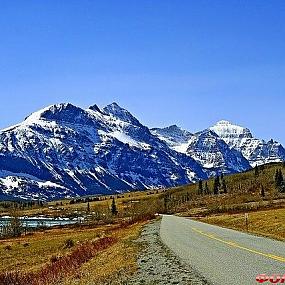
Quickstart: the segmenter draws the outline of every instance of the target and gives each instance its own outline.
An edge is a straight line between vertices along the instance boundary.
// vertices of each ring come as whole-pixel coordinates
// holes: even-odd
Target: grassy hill
[[[169,191],[172,203],[169,210],[181,215],[194,217],[204,222],[251,233],[281,240],[285,240],[285,204],[284,183],[280,186],[276,185],[276,170],[285,174],[285,167],[284,163],[275,163],[262,166],[244,173],[235,174],[223,177],[227,188],[227,194],[223,193],[216,195],[198,195],[199,189],[198,185],[183,186]],[[202,182],[204,188],[207,181],[210,191],[213,192],[214,184],[214,179]],[[186,196],[191,197],[188,201],[184,202],[182,198]]]
[[[246,172],[220,177],[219,182],[218,192],[215,196],[214,191],[215,178],[200,183],[200,190],[198,184],[191,185],[187,185],[171,189],[163,193],[166,207],[168,212],[176,213],[183,212],[190,214],[202,214],[204,215],[221,212],[229,212],[250,211],[268,207],[278,207],[285,196],[283,192],[283,188],[276,186],[275,176],[277,170],[285,173],[285,163],[273,163],[256,168]],[[204,191],[208,185],[208,191]]]

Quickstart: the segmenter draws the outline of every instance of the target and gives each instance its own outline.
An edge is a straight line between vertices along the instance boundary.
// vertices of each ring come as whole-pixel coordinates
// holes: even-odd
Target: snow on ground
[[[60,185],[50,181],[44,181],[42,182],[38,182],[38,185],[41,187],[52,187],[66,189],[66,188]]]
[[[125,144],[127,144],[131,147],[135,147],[137,148],[146,150],[151,148],[151,146],[149,144],[135,140],[126,134],[122,131],[117,130],[109,133],[99,130],[98,133],[100,136],[103,142],[107,142],[110,138],[114,138],[121,142]],[[96,146],[94,147],[95,151],[97,150]]]
[[[109,133],[109,135],[124,143],[125,144],[130,144],[128,145],[136,147],[140,148],[141,146],[139,142],[137,141],[136,141],[127,135],[119,131],[114,131],[116,132]]]
[[[252,137],[251,133],[250,133],[249,129],[236,125],[233,124],[228,121],[224,120],[217,122],[215,126],[208,128],[213,131],[219,136],[222,138],[235,138],[248,137]]]
[[[7,176],[9,177],[1,178],[0,179],[1,183],[7,187],[9,189],[18,188],[20,180],[21,179],[15,178],[17,177]]]
[[[189,146],[189,142],[185,143],[183,143],[172,148],[176,151],[181,153],[185,153],[183,154],[187,153],[187,150]]]
[[[187,169],[187,175],[190,181],[195,181],[195,177],[197,180],[197,174],[189,169]]]

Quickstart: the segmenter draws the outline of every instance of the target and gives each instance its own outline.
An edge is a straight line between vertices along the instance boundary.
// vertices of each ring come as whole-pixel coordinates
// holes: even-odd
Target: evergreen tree
[[[190,201],[190,196],[188,191],[186,195],[186,200],[187,202]]]
[[[219,176],[216,176],[216,178],[214,180],[213,192],[215,195],[219,194],[220,182]]]
[[[278,181],[279,171],[280,170],[276,169],[274,178],[275,184],[278,188]]]
[[[264,199],[265,195],[265,191],[263,185],[261,185],[261,195]]]
[[[257,165],[255,167],[255,176],[259,176],[259,169]]]
[[[113,197],[111,208],[111,211],[113,215],[117,215],[118,213],[117,207],[115,202],[115,198]]]
[[[200,180],[198,184],[198,195],[203,195],[203,182]]]
[[[277,188],[280,188],[282,185],[284,181],[284,179],[281,169],[278,170],[277,168],[275,175],[275,184]]]
[[[226,184],[225,179],[222,180],[222,185],[223,193],[226,194],[228,193],[227,189],[227,185]]]
[[[279,191],[283,193],[285,192],[285,186],[283,174],[281,169],[277,169],[275,175],[275,183],[276,187],[278,190]]]
[[[210,194],[210,190],[209,189],[207,181],[205,184],[205,190],[204,191],[206,195]]]
[[[285,183],[283,182],[280,187],[279,190],[281,193],[285,193]]]
[[[167,214],[168,210],[168,205],[169,199],[168,195],[165,195],[163,200],[164,202],[164,210]]]
[[[281,185],[284,181],[284,179],[283,174],[281,168],[279,171],[279,179]]]

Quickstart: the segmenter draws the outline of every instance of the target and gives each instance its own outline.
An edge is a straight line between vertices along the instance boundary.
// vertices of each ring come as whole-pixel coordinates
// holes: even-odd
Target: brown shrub
[[[48,285],[53,284],[57,282],[66,276],[73,274],[81,267],[81,265],[88,261],[96,255],[96,253],[107,248],[116,242],[116,239],[111,237],[105,237],[93,242],[87,242],[79,246],[72,251],[69,255],[59,258],[58,257],[52,258],[51,263],[46,265],[42,269],[37,272],[32,272],[24,273],[15,271],[11,272],[5,272],[0,274],[0,284],[3,285]]]
[[[72,239],[68,238],[70,239],[66,239],[64,242],[64,248],[72,248],[75,244],[75,243]]]

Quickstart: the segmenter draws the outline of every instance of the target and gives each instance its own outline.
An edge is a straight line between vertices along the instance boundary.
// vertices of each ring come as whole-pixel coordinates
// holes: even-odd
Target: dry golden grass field
[[[39,273],[46,272],[47,276],[52,274],[55,276],[56,284],[75,284],[86,284],[96,280],[97,284],[102,283],[120,273],[128,276],[136,270],[136,264],[138,249],[137,245],[133,241],[138,237],[142,227],[146,222],[140,222],[127,226],[111,225],[92,228],[52,229],[41,232],[36,232],[32,235],[12,239],[2,240],[0,247],[1,262],[0,267],[2,274],[16,271],[27,276],[34,272],[37,276],[33,282],[28,284],[54,284],[50,277],[48,281],[38,278]],[[93,242],[99,241],[107,237],[110,239],[111,243],[96,251],[94,255],[90,255],[90,258],[84,260],[80,266],[72,267],[70,271],[67,268],[64,273],[57,277],[57,272],[53,273],[49,267],[64,260],[64,258],[70,256],[83,245],[88,245]],[[26,279],[20,275],[20,279]]]
[[[133,203],[140,201],[157,199],[165,190],[159,189],[151,191],[138,191],[122,194],[112,195],[100,196],[100,201],[90,201],[89,204],[91,210],[100,210],[110,208],[112,201],[112,197],[116,198],[116,202],[119,212],[124,209],[128,207]],[[34,207],[31,209],[25,209],[20,211],[21,215],[30,216],[44,215],[45,216],[64,216],[73,215],[76,213],[80,215],[80,213],[85,213],[87,209],[87,202],[83,202],[71,204],[71,199],[66,199],[62,200],[52,201],[41,207]],[[9,210],[2,208],[0,203],[0,215],[2,216],[10,214]]]
[[[272,209],[257,211],[252,212],[248,213],[248,227],[246,224],[245,215],[244,213],[234,214],[223,214],[210,216],[199,219],[204,222],[241,231],[248,231],[248,232],[273,238],[283,240],[285,240],[285,207],[278,209]]]

